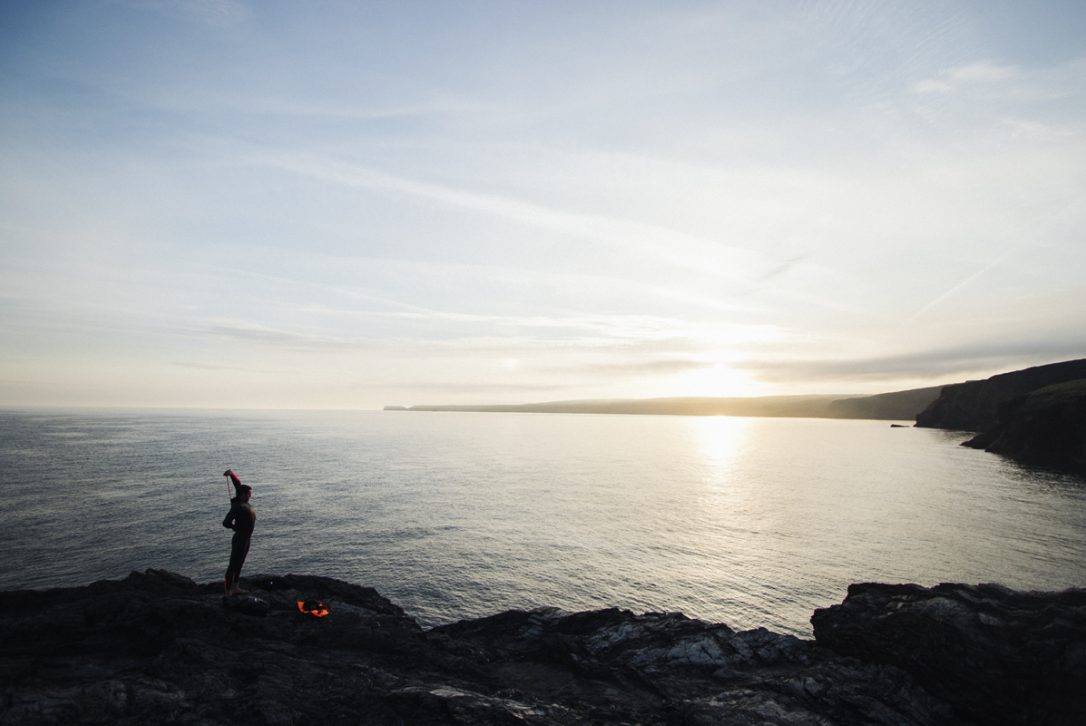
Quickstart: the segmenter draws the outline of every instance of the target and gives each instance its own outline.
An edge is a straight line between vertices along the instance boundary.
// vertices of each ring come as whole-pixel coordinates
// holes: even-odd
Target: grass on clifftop
[[[1086,396],[1086,378],[1083,378],[1043,387],[1034,391],[1029,394],[1031,396],[1060,397],[1073,397]]]

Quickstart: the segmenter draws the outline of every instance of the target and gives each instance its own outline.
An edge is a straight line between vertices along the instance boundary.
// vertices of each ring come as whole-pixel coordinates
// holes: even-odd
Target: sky
[[[68,3],[11,0],[0,4],[0,405],[373,409],[386,405],[508,403],[575,399],[884,392],[977,378],[1032,365],[1086,356],[1086,4],[1079,2],[472,2],[244,2],[240,0],[90,0]]]

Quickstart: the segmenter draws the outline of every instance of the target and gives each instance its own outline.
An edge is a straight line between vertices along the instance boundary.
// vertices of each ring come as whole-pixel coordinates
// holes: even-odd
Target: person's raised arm
[[[241,482],[237,475],[231,470],[229,469],[224,472],[224,476],[228,476],[231,480],[233,484],[235,491],[235,497],[240,493]]]

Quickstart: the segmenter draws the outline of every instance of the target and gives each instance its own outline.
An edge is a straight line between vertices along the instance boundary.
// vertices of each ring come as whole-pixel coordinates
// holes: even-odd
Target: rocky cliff
[[[759,630],[741,631],[672,613],[637,614],[615,609],[570,614],[549,608],[509,612],[426,631],[376,591],[327,578],[288,575],[247,578],[243,582],[266,606],[240,598],[224,602],[215,585],[201,585],[171,573],[151,570],[125,579],[69,589],[0,593],[0,723],[371,724],[827,724],[1083,723],[1086,712],[1086,618],[1086,590],[1053,594],[1017,593],[1000,587],[856,585],[842,604],[814,613],[815,641]],[[331,615],[318,619],[298,611],[296,600],[317,596],[330,605]]]
[[[1007,402],[1000,407],[995,425],[963,444],[1008,456],[1022,463],[1047,467],[1086,476],[1086,379],[1043,388]]]
[[[999,375],[982,381],[972,381],[945,387],[937,400],[916,417],[916,426],[981,432],[962,444],[1002,454],[1025,464],[1046,467],[1086,476],[1086,358]]]
[[[1080,379],[1086,379],[1086,358],[1030,368],[994,376],[988,379],[945,386],[936,400],[916,416],[916,426],[978,432],[987,430],[998,424],[1000,406],[1012,400],[1044,387]]]

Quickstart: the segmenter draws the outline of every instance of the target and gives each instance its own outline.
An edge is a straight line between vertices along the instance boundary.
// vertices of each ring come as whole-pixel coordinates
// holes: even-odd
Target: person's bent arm
[[[233,507],[231,507],[223,521],[223,526],[230,529],[235,529],[236,521],[236,514]]]

